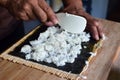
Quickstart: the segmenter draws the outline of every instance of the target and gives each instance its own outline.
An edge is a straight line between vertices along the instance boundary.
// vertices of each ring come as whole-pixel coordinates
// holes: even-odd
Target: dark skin
[[[62,0],[64,4],[64,10],[63,8],[62,12],[66,12],[77,15],[82,16],[86,18],[88,23],[87,24],[86,30],[88,30],[91,34],[94,39],[99,40],[103,35],[102,25],[100,21],[97,19],[96,19],[84,11],[82,4],[82,1],[80,0],[75,0],[77,1],[71,0]]]
[[[45,0],[0,0],[0,5],[2,5],[2,6],[7,8],[12,15],[18,19],[27,20],[39,19],[42,23],[48,26],[51,26],[57,24],[58,22],[57,18],[55,14],[51,8],[46,2]],[[103,33],[102,26],[101,27],[101,22],[98,20],[94,18],[83,10],[82,1],[80,0],[62,0],[64,4],[64,9],[60,11],[65,12],[66,12],[77,15],[85,17],[87,20],[87,25],[86,30],[88,30],[91,34],[94,39],[99,40],[101,36],[102,38]]]

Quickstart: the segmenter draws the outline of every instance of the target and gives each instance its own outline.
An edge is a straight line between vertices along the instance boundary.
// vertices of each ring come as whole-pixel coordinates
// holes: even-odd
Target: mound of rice
[[[82,42],[88,42],[90,39],[90,34],[89,34],[85,32],[79,33],[80,34],[70,33],[66,31],[53,26],[54,27],[49,27],[45,32],[41,33],[40,34],[38,38],[38,39],[31,41],[30,40],[30,45],[25,45],[21,48],[21,52],[25,53],[26,60],[27,59],[32,59],[39,62],[39,61],[43,61],[49,63],[53,63],[58,66],[63,66],[67,63],[72,63],[74,62],[76,57],[77,57],[77,55],[81,53],[82,45],[81,47]]]

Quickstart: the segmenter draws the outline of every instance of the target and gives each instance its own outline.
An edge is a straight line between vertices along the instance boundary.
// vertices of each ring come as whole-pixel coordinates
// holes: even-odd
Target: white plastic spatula
[[[84,31],[86,26],[87,21],[86,20],[84,17],[79,16],[71,14],[65,13],[57,13],[56,15],[58,19],[59,22],[57,23],[61,26],[60,27],[69,32],[74,33],[80,33]]]

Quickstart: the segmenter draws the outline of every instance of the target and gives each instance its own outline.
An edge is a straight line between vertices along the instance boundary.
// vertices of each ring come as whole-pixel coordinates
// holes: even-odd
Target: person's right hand
[[[46,2],[45,0],[6,0],[6,3],[5,1],[4,5],[12,15],[16,17],[18,19],[27,20],[36,19],[36,18],[38,19],[43,23],[48,26],[50,26],[54,25],[58,23],[58,21],[56,17],[54,12],[53,11]]]

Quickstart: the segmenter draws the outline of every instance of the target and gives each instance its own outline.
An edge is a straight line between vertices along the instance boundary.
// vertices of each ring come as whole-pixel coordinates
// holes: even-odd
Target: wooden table
[[[107,37],[107,38],[104,42],[103,46],[102,46],[101,50],[99,50],[98,54],[93,60],[88,69],[88,70],[83,74],[87,76],[87,80],[106,80],[111,68],[111,66],[113,62],[117,57],[116,55],[119,55],[116,53],[119,53],[120,47],[120,23],[118,23],[110,21],[105,20],[101,20],[104,26],[105,34]],[[36,69],[31,68],[26,66],[11,62],[6,60],[0,59],[0,80],[65,80],[67,79],[60,78],[56,76],[49,73],[47,73],[40,71]],[[82,80],[84,79],[79,79]]]

